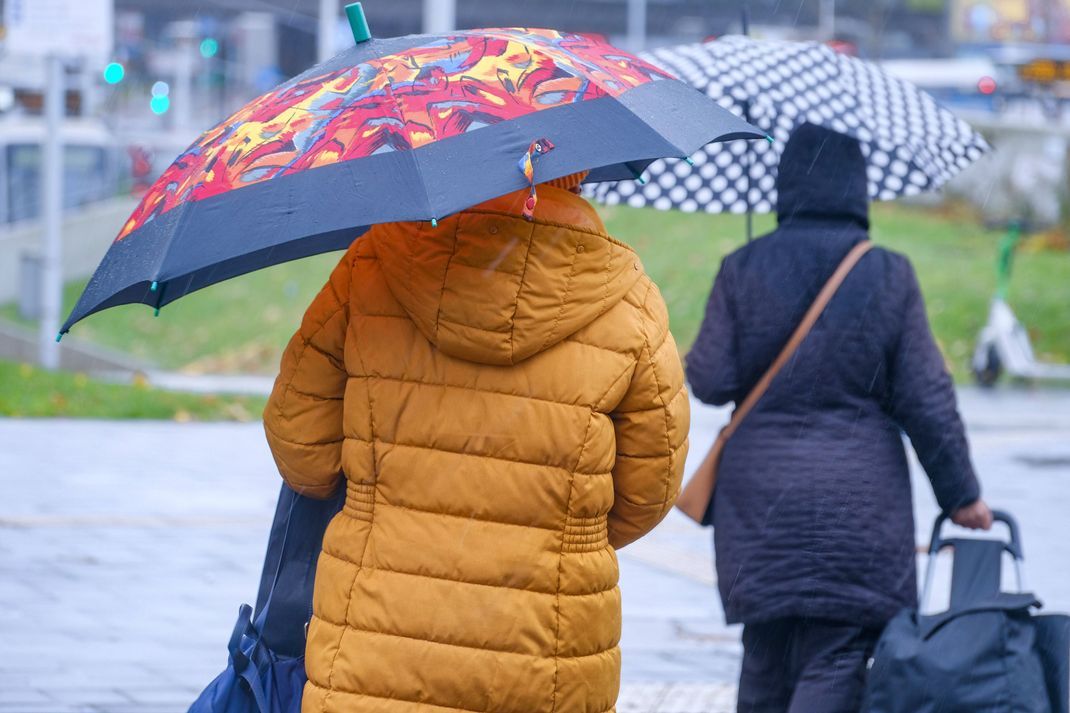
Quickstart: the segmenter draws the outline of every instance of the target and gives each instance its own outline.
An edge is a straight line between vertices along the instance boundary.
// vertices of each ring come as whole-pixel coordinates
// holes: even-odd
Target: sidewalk
[[[226,662],[225,646],[239,603],[253,599],[278,484],[259,424],[191,424],[0,420],[0,713],[180,712]],[[653,535],[620,553],[624,607],[623,688],[618,713],[705,713],[732,711],[740,651],[738,628],[724,626],[714,587],[709,534],[674,513]],[[966,392],[962,398],[978,465],[990,502],[1013,512],[1022,521],[1030,584],[1053,610],[1070,610],[1070,517],[1070,393]],[[713,409],[695,408],[691,466],[697,464],[725,415]],[[935,506],[924,481],[916,482],[919,542],[926,541]]]

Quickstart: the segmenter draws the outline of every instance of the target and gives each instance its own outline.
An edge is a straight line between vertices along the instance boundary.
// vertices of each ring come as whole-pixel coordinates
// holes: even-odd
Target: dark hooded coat
[[[851,272],[803,344],[732,438],[724,451],[714,502],[714,524],[718,583],[728,622],[756,623],[793,615],[879,625],[916,600],[914,528],[910,481],[902,431],[910,438],[944,511],[951,511],[980,497],[951,380],[929,327],[915,272],[905,256],[875,247]],[[686,361],[692,393],[707,404],[739,403],[764,373],[839,262],[868,232],[866,165],[856,140],[805,124],[786,145],[778,177],[778,229],[726,256],[715,281],[700,334]]]

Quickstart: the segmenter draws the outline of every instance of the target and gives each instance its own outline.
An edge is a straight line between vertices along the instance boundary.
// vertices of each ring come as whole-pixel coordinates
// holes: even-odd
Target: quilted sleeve
[[[690,412],[683,371],[675,343],[669,331],[667,309],[657,288],[651,281],[641,314],[644,343],[627,392],[612,415],[616,439],[616,458],[613,470],[614,502],[609,515],[609,542],[618,549],[635,541],[654,528],[666,515],[678,496],[687,449]]]
[[[306,311],[300,327],[284,351],[279,374],[264,412],[264,423],[267,440],[281,475],[292,488],[303,495],[326,499],[334,490],[341,473],[341,455],[343,436],[343,403],[347,374],[344,364],[344,348],[348,319],[348,297],[354,251],[350,250],[334,270],[329,280]]]
[[[943,512],[952,512],[977,500],[980,495],[980,488],[971,459],[964,425],[958,411],[953,383],[929,325],[921,290],[912,266],[903,259],[901,283],[906,294],[898,340],[890,362],[888,411],[909,438],[930,481]]]
[[[733,282],[730,263],[726,257],[719,271],[708,299],[704,318],[695,341],[686,358],[686,374],[693,394],[704,403],[722,405],[732,401],[739,402],[746,394],[740,383],[734,314],[732,307]]]

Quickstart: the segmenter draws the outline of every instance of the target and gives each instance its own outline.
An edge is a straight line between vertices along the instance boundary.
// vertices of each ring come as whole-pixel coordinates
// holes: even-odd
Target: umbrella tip
[[[693,167],[695,164],[694,160],[690,157],[685,157],[685,159],[684,159],[688,165]]]
[[[432,229],[433,228],[437,228],[438,224],[438,222],[436,218],[432,218],[430,222],[431,222]]]
[[[356,44],[360,44],[369,40],[372,38],[370,28],[363,10],[361,2],[353,2],[345,6],[346,15]]]
[[[635,180],[641,185],[645,185],[647,183],[647,179],[642,176],[637,176]]]
[[[159,317],[161,308],[157,306],[157,307],[154,308],[154,317]]]
[[[55,339],[56,343],[59,343],[63,337],[65,332],[61,331],[59,332],[58,332]]]
[[[158,287],[158,283],[157,281],[153,281],[150,287],[150,291],[155,292],[156,292]]]
[[[765,137],[767,141],[771,144],[775,143],[774,142],[774,138],[770,135],[766,135]]]

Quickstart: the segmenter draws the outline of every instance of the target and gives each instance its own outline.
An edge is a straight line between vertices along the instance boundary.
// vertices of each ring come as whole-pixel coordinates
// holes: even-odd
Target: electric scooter
[[[1006,301],[1015,250],[1022,239],[1023,227],[1020,222],[1012,222],[1000,243],[997,267],[997,289],[991,305],[987,323],[980,333],[971,364],[972,373],[979,384],[986,387],[993,386],[1004,370],[1013,377],[1024,379],[1070,380],[1070,364],[1053,364],[1038,361],[1035,357],[1027,330],[1017,318]]]

